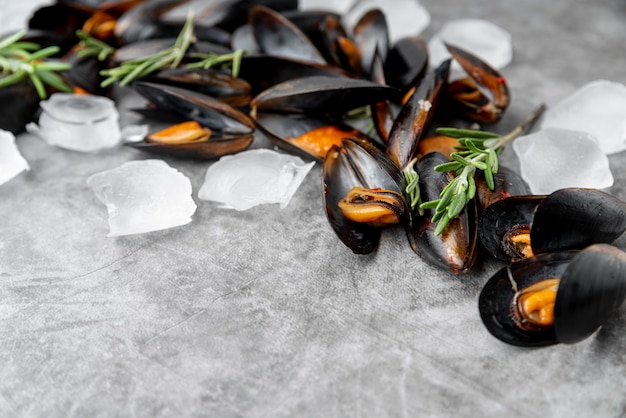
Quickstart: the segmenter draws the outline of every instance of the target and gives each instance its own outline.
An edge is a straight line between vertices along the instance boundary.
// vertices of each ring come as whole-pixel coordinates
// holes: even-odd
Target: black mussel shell
[[[488,331],[495,337],[508,344],[526,347],[540,347],[560,343],[573,343],[583,340],[595,332],[619,307],[626,296],[626,253],[607,244],[595,244],[581,251],[565,251],[542,254],[526,259],[502,269],[489,279],[479,296],[479,309],[481,318]],[[535,331],[527,331],[518,327],[512,313],[512,304],[515,294],[512,284],[512,279],[519,290],[546,278],[560,278],[554,309],[554,326]]]
[[[203,160],[210,160],[218,158],[224,155],[237,153],[246,149],[251,145],[254,139],[253,134],[229,137],[223,137],[201,142],[195,142],[180,144],[175,144],[153,143],[144,141],[136,142],[128,142],[127,145],[142,151],[148,152],[157,155],[186,159]]]
[[[616,312],[626,297],[626,253],[608,244],[595,244],[588,247],[573,258],[566,270],[560,282],[554,308],[556,337],[559,341],[565,343],[575,343],[584,339],[592,334]]]
[[[314,76],[290,80],[279,84],[257,95],[251,102],[251,108],[258,110],[326,114],[342,114],[350,110],[371,104],[392,99],[397,96],[398,92],[395,88],[364,80],[342,77]]]
[[[450,60],[446,60],[438,67],[429,73],[417,86],[415,91],[401,109],[392,126],[387,144],[387,154],[401,170],[414,158],[418,147],[418,142],[427,131],[435,113],[440,96],[445,89],[450,69]]]
[[[322,55],[307,36],[295,25],[281,14],[273,10],[263,6],[255,6],[250,10],[249,17],[249,23],[252,28],[253,35],[260,50],[267,54],[293,59],[320,64],[325,64],[326,62]]]
[[[530,235],[533,251],[539,253],[569,249],[580,249],[594,243],[611,243],[620,236],[626,229],[626,203],[609,194],[597,189],[569,188],[555,191],[544,199],[538,206],[533,217]]]
[[[504,261],[511,261],[511,255],[507,251],[504,241],[505,235],[518,225],[528,225],[530,229],[530,242],[534,254],[563,250],[581,249],[594,243],[611,243],[626,231],[626,203],[609,194],[597,189],[568,188],[558,190],[547,196],[526,195],[506,198],[487,207],[481,216],[479,229],[481,241],[486,249],[495,257]]]
[[[324,159],[322,175],[323,179],[324,197],[327,216],[330,225],[341,241],[356,254],[367,254],[372,252],[377,248],[381,233],[381,228],[375,227],[362,223],[352,221],[344,216],[338,206],[338,202],[354,187],[377,188],[394,191],[401,194],[400,182],[401,173],[388,159],[383,152],[375,148],[368,141],[353,139],[343,139],[341,146],[333,146]]]
[[[160,109],[174,112],[183,118],[194,120],[214,131],[220,132],[225,136],[242,135],[251,134],[255,127],[254,122],[248,116],[229,105],[215,98],[183,88],[141,81],[133,83],[134,89]]]
[[[387,83],[405,92],[413,86],[417,84],[426,73],[428,65],[428,50],[424,41],[416,37],[407,37],[399,40],[393,45],[384,61],[384,70]]]
[[[32,120],[39,107],[40,98],[30,80],[25,80],[18,83],[13,84],[0,88],[0,129],[9,131],[16,135],[24,131],[26,124]]]
[[[371,9],[362,16],[353,29],[353,37],[361,52],[361,69],[364,74],[369,75],[372,73],[372,67],[377,53],[384,64],[390,48],[390,44],[389,33],[386,19],[384,13],[379,9]]]
[[[441,235],[437,236],[434,233],[436,225],[431,220],[435,209],[428,209],[424,211],[424,216],[419,217],[414,213],[412,225],[407,230],[408,240],[414,252],[422,257],[431,264],[454,273],[469,271],[476,260],[478,239],[477,232],[477,208],[475,199],[472,199],[458,217],[451,220]],[[436,172],[433,167],[449,161],[447,157],[440,153],[429,153],[419,160],[416,167],[419,177],[420,193],[423,202],[438,199],[441,192],[451,178],[451,173]]]

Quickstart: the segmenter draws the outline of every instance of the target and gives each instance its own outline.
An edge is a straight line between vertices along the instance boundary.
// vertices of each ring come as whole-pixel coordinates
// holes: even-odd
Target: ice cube
[[[495,69],[500,69],[506,66],[511,62],[513,53],[511,33],[487,20],[469,18],[447,21],[441,28],[428,42],[429,62],[434,68],[451,56],[444,44],[444,42],[465,50],[479,57]],[[466,76],[458,63],[454,60],[451,69],[451,79],[456,79]]]
[[[201,199],[220,203],[221,207],[239,210],[245,210],[261,204],[280,203],[281,208],[285,208],[315,162],[305,163],[301,158],[267,149],[254,149],[223,157],[208,168],[204,182],[197,196]]]
[[[589,133],[558,128],[544,128],[535,133],[520,137],[514,140],[513,148],[520,161],[521,174],[534,194],[549,194],[561,188],[576,187],[604,189],[612,186],[614,181],[609,165],[608,157],[601,150],[597,140]]]
[[[378,9],[382,11],[385,16],[389,30],[389,36],[392,43],[404,37],[411,36],[415,37],[419,35],[429,26],[431,19],[429,12],[424,8],[418,0],[398,0],[381,2],[377,0],[360,0],[355,2],[348,12],[343,16],[343,23],[350,32],[354,26],[365,13],[372,9]]]
[[[87,184],[92,188],[99,200],[106,205],[109,217],[110,236],[118,236],[136,234],[160,230],[182,225],[189,223],[196,209],[196,205],[191,197],[192,189],[190,180],[180,172],[161,160],[143,160],[127,162],[116,168],[94,174],[87,179]]]
[[[626,149],[626,86],[620,83],[606,80],[596,80],[586,84],[569,96],[554,106],[547,109],[541,121],[541,128],[554,127],[588,132],[598,139],[600,146],[604,153],[609,154],[617,153]]]
[[[32,123],[28,124],[26,128],[29,132],[36,134],[51,145],[75,151],[90,152],[112,147],[118,144],[121,139],[119,123],[119,114],[113,101],[107,97],[64,93],[55,93],[47,100],[41,102],[42,113],[39,119],[39,125]]]
[[[353,4],[355,0],[299,0],[298,5],[299,10],[326,10],[337,13],[341,14],[345,14]]]
[[[0,129],[0,185],[5,183],[22,172],[30,169],[28,162],[22,156],[15,142],[16,138],[12,132],[3,130]]]

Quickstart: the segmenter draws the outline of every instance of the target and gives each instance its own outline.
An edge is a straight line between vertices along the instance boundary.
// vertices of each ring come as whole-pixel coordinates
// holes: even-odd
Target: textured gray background
[[[524,350],[502,344],[485,331],[477,313],[477,297],[485,281],[501,265],[480,261],[472,274],[456,278],[427,266],[413,254],[401,229],[386,230],[376,255],[356,257],[338,241],[327,224],[322,207],[319,163],[285,209],[267,205],[244,212],[225,211],[196,198],[209,163],[166,160],[191,179],[198,207],[191,224],[166,231],[109,239],[106,210],[84,182],[91,174],[150,156],[122,147],[95,154],[80,154],[50,147],[38,139],[24,134],[17,143],[32,169],[0,187],[0,416],[5,417],[297,417],[443,417],[450,416],[515,417],[626,416],[626,306],[590,339],[576,345]],[[555,103],[588,81],[601,78],[626,83],[626,3],[622,0],[500,0],[423,0],[433,19],[423,36],[427,38],[447,20],[464,17],[485,18],[513,32],[514,62],[503,71],[512,89],[513,104],[496,130],[505,131],[521,120],[540,102]],[[609,158],[617,184],[609,191],[626,201],[626,152]],[[34,2],[2,2],[2,22],[20,27],[24,19],[16,11]],[[510,149],[504,155],[505,165],[517,166]],[[615,244],[626,250],[624,235]],[[262,139],[254,146],[268,146]]]

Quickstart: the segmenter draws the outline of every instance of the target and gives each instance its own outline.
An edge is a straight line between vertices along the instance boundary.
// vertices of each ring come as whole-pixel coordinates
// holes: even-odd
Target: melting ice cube
[[[121,138],[119,123],[118,124],[119,114],[112,100],[102,96],[83,95],[64,93],[55,93],[48,100],[42,101],[40,105],[43,111],[39,119],[39,125],[32,123],[28,124],[26,128],[30,132],[38,135],[51,145],[75,151],[90,152],[112,147],[118,144]]]
[[[206,174],[205,181],[198,194],[199,199],[221,203],[221,207],[239,210],[246,210],[257,205],[271,203],[280,203],[281,208],[285,208],[315,162],[306,163],[298,157],[281,153],[267,149],[254,149],[223,157],[209,167]]]
[[[378,9],[382,11],[385,16],[389,30],[389,36],[392,43],[404,37],[411,36],[416,37],[429,26],[431,19],[429,12],[422,6],[418,0],[401,0],[387,1],[383,2],[378,0],[358,0],[353,5],[343,18],[343,22],[347,29],[351,31],[354,26],[365,13],[372,9]]]
[[[0,185],[5,183],[25,170],[29,170],[30,168],[28,162],[24,159],[15,143],[16,138],[12,132],[3,130],[0,130]]]
[[[552,107],[547,109],[541,121],[541,128],[556,127],[587,132],[596,137],[602,150],[607,154],[617,153],[626,149],[626,86],[620,83],[603,80],[596,80],[585,85],[571,95]]]
[[[109,217],[110,236],[128,235],[156,231],[186,224],[190,222],[196,206],[191,196],[192,192],[191,182],[187,177],[161,160],[129,161],[117,168],[94,174],[86,180],[88,185],[92,188],[99,200],[106,205]]]
[[[547,128],[534,133],[514,139],[513,148],[520,161],[521,174],[534,194],[549,194],[561,188],[576,187],[604,189],[612,186],[614,180],[609,165],[608,157],[602,152],[596,139],[588,133],[557,128]]]
[[[488,21],[480,19],[459,19],[447,21],[437,33],[428,41],[429,61],[432,66],[437,66],[443,61],[451,56],[444,44],[444,42],[465,50],[479,57],[495,69],[501,69],[511,62],[513,53],[512,44],[512,36],[508,31]],[[464,77],[464,73],[459,64],[454,61],[452,65],[453,79]]]

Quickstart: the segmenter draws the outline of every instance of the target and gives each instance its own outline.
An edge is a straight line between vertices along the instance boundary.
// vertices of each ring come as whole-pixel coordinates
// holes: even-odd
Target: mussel
[[[404,105],[394,121],[390,132],[386,150],[387,154],[401,170],[415,157],[418,143],[429,127],[438,104],[441,92],[445,89],[450,68],[450,61],[446,59],[438,68],[431,72],[420,82],[408,101]]]
[[[381,233],[381,227],[396,224],[409,225],[410,215],[401,187],[401,173],[382,151],[376,148],[369,141],[347,138],[341,144],[332,147],[324,159],[322,174],[326,212],[329,223],[342,242],[356,254],[365,254],[373,252],[377,247]]]
[[[505,261],[518,260],[537,254],[561,250],[578,250],[595,243],[611,243],[626,230],[626,203],[607,193],[597,189],[570,188],[558,190],[549,195],[526,195],[509,197],[496,202],[487,207],[481,216],[479,224],[479,233],[482,244],[495,258]]]
[[[478,242],[478,216],[476,199],[472,199],[458,216],[450,221],[440,236],[435,234],[435,225],[431,220],[434,214],[434,209],[426,209],[423,216],[413,215],[412,224],[407,230],[408,240],[413,250],[431,264],[456,274],[469,271],[474,264],[477,256]],[[416,170],[419,175],[420,194],[423,201],[438,199],[442,190],[450,180],[452,173],[436,172],[433,167],[448,161],[447,157],[437,152],[427,154],[417,162]]]
[[[447,49],[466,72],[468,76],[450,83],[447,89],[447,96],[452,104],[452,107],[457,109],[466,117],[475,122],[486,124],[492,124],[500,120],[509,104],[510,100],[510,92],[505,78],[496,70],[480,58],[460,48],[446,44]]]
[[[140,81],[133,83],[133,88],[151,102],[157,109],[156,113],[171,112],[178,115],[178,123],[159,132],[150,134],[142,142],[129,142],[128,145],[149,152],[188,158],[201,159],[211,159],[227,154],[238,152],[250,146],[253,141],[254,123],[248,116],[222,101],[200,93],[178,87]],[[154,113],[150,108],[146,114]]]
[[[570,344],[578,342],[590,336],[616,312],[626,297],[626,253],[608,244],[594,244],[580,251],[565,251],[542,254],[524,260],[502,269],[489,279],[479,296],[479,309],[482,321],[492,335],[506,343],[518,346],[536,347],[562,343]]]

